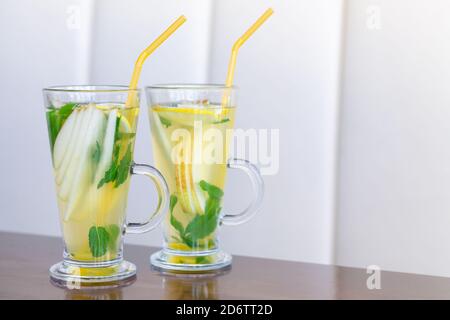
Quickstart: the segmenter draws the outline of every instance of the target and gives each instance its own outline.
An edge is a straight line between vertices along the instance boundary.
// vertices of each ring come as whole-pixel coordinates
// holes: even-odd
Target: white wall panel
[[[449,276],[450,254],[450,150],[449,146],[450,100],[450,43],[448,39],[450,32],[450,2],[442,0],[425,1],[417,0],[375,1],[353,0],[348,2],[346,39],[341,116],[339,207],[337,230],[337,260],[339,264],[363,267],[373,264],[379,265],[382,269]]]

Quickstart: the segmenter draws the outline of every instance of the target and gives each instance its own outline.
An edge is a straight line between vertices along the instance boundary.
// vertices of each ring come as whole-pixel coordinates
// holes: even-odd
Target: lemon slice
[[[215,108],[202,108],[197,105],[193,104],[178,104],[178,106],[176,107],[158,106],[154,106],[153,109],[154,111],[161,112],[168,111],[176,113],[191,114],[211,115],[215,116],[214,115],[221,112],[220,111],[219,109],[215,110]]]
[[[176,242],[172,242],[168,244],[168,247],[173,250],[188,251],[192,250],[191,249],[190,247],[183,243]]]
[[[196,257],[184,256],[174,256],[170,255],[168,259],[168,262],[172,264],[187,264],[191,265],[196,264]]]
[[[181,104],[176,107],[168,107],[154,106],[153,111],[157,112],[162,122],[167,121],[171,124],[177,125],[188,126],[194,127],[195,121],[200,121],[204,124],[210,124],[221,120],[227,112],[223,112],[221,108],[199,108],[198,105],[191,105]]]

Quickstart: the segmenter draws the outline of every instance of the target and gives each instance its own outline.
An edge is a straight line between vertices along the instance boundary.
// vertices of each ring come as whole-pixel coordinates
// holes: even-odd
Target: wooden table
[[[0,232],[0,299],[450,299],[450,279],[446,278],[389,272],[381,272],[381,289],[368,290],[366,282],[369,275],[362,269],[254,258],[235,256],[232,269],[223,275],[195,278],[180,276],[163,275],[151,270],[149,266],[149,256],[156,248],[128,245],[124,249],[126,258],[136,264],[138,268],[137,280],[127,287],[97,290],[72,290],[55,287],[49,282],[48,269],[52,264],[61,260],[62,242],[59,238]]]

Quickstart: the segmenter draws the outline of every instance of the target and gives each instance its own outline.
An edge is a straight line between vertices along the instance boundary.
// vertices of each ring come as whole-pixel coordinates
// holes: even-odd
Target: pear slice
[[[64,156],[60,165],[56,170],[56,181],[58,185],[61,185],[64,179],[64,177],[73,160],[75,150],[77,146],[80,142],[80,136],[82,136],[86,129],[87,125],[87,119],[88,113],[84,112],[85,108],[80,108],[72,113],[71,115],[76,116],[76,124],[69,141],[67,142],[68,146]]]
[[[64,123],[62,128],[57,136],[54,146],[53,153],[54,168],[57,169],[59,168],[66,152],[69,147],[69,142],[77,123],[77,113],[72,111],[72,114],[68,117]]]
[[[75,109],[69,117],[74,119],[74,126],[69,138],[62,140],[63,135],[58,135],[55,144],[57,143],[61,145],[66,145],[64,153],[60,160],[58,158],[58,164],[54,166],[55,172],[55,180],[58,187],[62,183],[62,179],[63,173],[67,168],[69,164],[71,159],[70,157],[77,140],[77,135],[79,134],[79,130],[81,126],[82,114],[80,114],[79,109]],[[62,133],[66,128],[64,125],[59,133]]]
[[[81,150],[85,144],[84,142],[92,113],[93,108],[87,108],[85,107],[79,110],[79,117],[80,127],[75,134],[74,140],[75,139],[73,146],[69,152],[70,152],[67,156],[68,158],[58,171],[56,176],[57,182],[61,180],[59,191],[58,195],[62,200],[67,201],[75,178],[76,170],[81,160],[82,155]]]
[[[73,172],[73,181],[69,195],[68,204],[65,216],[66,221],[70,219],[82,220],[84,218],[88,216],[90,210],[77,210],[78,204],[83,202],[83,196],[89,191],[91,186],[92,168],[91,163],[92,155],[92,151],[102,134],[103,133],[106,120],[104,113],[92,105],[88,105],[86,113],[90,111],[91,115],[88,127],[83,142],[77,151],[78,151],[78,160],[72,168],[75,168]],[[89,203],[96,201],[86,201]]]
[[[105,173],[109,168],[112,161],[112,158],[115,140],[115,129],[117,118],[118,111],[115,109],[110,111],[107,122],[105,135],[101,145],[102,145],[102,150],[98,167],[96,172],[94,182],[96,188],[98,184],[103,177]]]

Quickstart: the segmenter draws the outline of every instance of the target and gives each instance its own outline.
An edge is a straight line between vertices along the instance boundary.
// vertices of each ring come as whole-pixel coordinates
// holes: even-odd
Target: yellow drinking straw
[[[137,88],[138,82],[142,68],[143,64],[148,57],[170,36],[186,21],[186,16],[182,15],[174,22],[155,40],[145,49],[142,52],[139,56],[135,64],[135,68],[134,69],[129,87],[132,90]],[[131,106],[134,94],[133,96],[131,92],[129,93],[126,105]]]
[[[236,60],[239,48],[246,42],[249,38],[274,12],[272,8],[268,8],[257,20],[233,45],[230,59],[228,67],[228,71],[226,81],[226,86],[231,87],[233,83],[234,72],[235,68]]]

